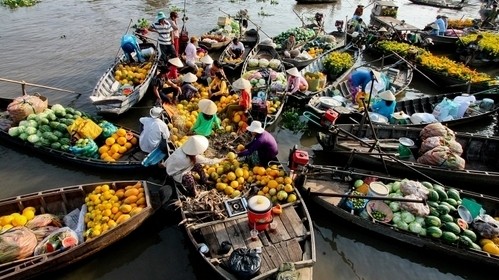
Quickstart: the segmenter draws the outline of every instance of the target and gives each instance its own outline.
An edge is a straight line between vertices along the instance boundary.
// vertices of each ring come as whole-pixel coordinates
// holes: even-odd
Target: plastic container
[[[479,107],[481,111],[488,111],[492,110],[494,106],[494,102],[493,100],[488,98],[484,98],[480,103]]]
[[[148,57],[150,57],[154,55],[155,51],[153,47],[148,48],[142,50],[142,55],[147,58]]]
[[[368,196],[379,197],[384,197],[388,196],[389,192],[389,188],[387,186],[380,182],[373,182],[369,184]]]
[[[254,229],[258,231],[262,231],[268,229],[269,225],[273,220],[272,213],[271,214],[272,205],[271,201],[266,197],[262,195],[256,195],[248,199],[248,222],[249,228]]]
[[[223,26],[227,25],[231,23],[231,21],[229,17],[218,17],[218,21],[217,22],[219,26]]]
[[[478,203],[473,200],[465,198],[463,198],[462,201],[461,205],[463,206],[470,212],[471,216],[473,219],[479,215],[482,207],[481,204]]]

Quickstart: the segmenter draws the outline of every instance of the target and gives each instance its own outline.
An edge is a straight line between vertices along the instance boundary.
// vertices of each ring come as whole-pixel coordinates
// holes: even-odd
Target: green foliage
[[[41,1],[37,0],[2,0],[0,3],[1,4],[10,8],[15,9],[13,8],[24,7],[28,7],[33,6]]]
[[[331,75],[338,75],[342,73],[348,69],[353,66],[354,62],[353,57],[347,52],[332,51],[326,58],[324,62],[324,65],[327,72]]]
[[[300,120],[300,117],[298,109],[291,107],[282,113],[282,118],[280,124],[281,128],[287,129],[293,131],[293,133],[305,132],[308,128],[307,123]]]

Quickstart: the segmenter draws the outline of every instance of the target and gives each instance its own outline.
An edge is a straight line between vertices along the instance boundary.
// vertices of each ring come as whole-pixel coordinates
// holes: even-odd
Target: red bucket
[[[269,226],[269,224],[273,221],[272,212],[271,214],[272,205],[271,201],[267,197],[260,195],[256,195],[248,199],[248,224],[251,229],[255,228],[256,230],[261,231],[266,230]]]

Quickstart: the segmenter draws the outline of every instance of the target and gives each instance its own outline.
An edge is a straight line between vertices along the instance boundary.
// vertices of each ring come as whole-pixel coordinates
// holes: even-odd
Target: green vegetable
[[[422,227],[418,222],[414,221],[409,224],[409,230],[414,233],[419,233],[421,231]]]
[[[408,224],[414,221],[415,220],[415,216],[411,213],[407,211],[402,211],[401,213],[401,217],[404,222]]]
[[[451,232],[457,235],[458,234],[462,231],[461,230],[459,226],[456,223],[452,222],[445,222],[444,224],[443,222],[442,228],[443,230]]]
[[[462,231],[462,235],[466,236],[472,240],[474,242],[476,242],[477,238],[476,234],[471,230],[465,229]]]
[[[447,191],[447,195],[449,199],[454,199],[455,201],[459,201],[461,200],[460,196],[459,191],[458,191],[454,189],[448,189]]]
[[[438,217],[434,216],[427,216],[425,219],[425,223],[427,227],[432,227],[430,226],[439,227],[441,226],[441,221]]]
[[[448,243],[452,243],[451,244],[456,242],[460,239],[459,238],[455,233],[447,231],[443,231],[442,234],[441,239]]]
[[[31,143],[35,143],[39,141],[39,136],[35,134],[31,135],[30,134],[27,138],[27,140]]]
[[[445,223],[446,222],[453,222],[453,220],[454,220],[452,216],[448,214],[445,214],[440,216],[440,220]]]
[[[430,189],[429,192],[428,197],[428,201],[437,202],[439,201],[439,197],[438,192],[432,189]]]
[[[8,133],[10,136],[15,137],[19,136],[20,134],[19,128],[17,127],[11,127],[10,129],[9,127]]]
[[[443,233],[441,229],[435,226],[431,226],[426,228],[426,234],[434,238],[439,238],[441,237]]]

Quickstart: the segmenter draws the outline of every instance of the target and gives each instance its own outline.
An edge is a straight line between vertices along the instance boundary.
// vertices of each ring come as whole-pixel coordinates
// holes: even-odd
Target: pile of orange
[[[100,147],[98,151],[102,160],[109,161],[115,161],[119,159],[124,154],[132,148],[138,143],[138,140],[133,134],[129,133],[123,128],[119,128],[117,131],[105,140],[105,144]]]

